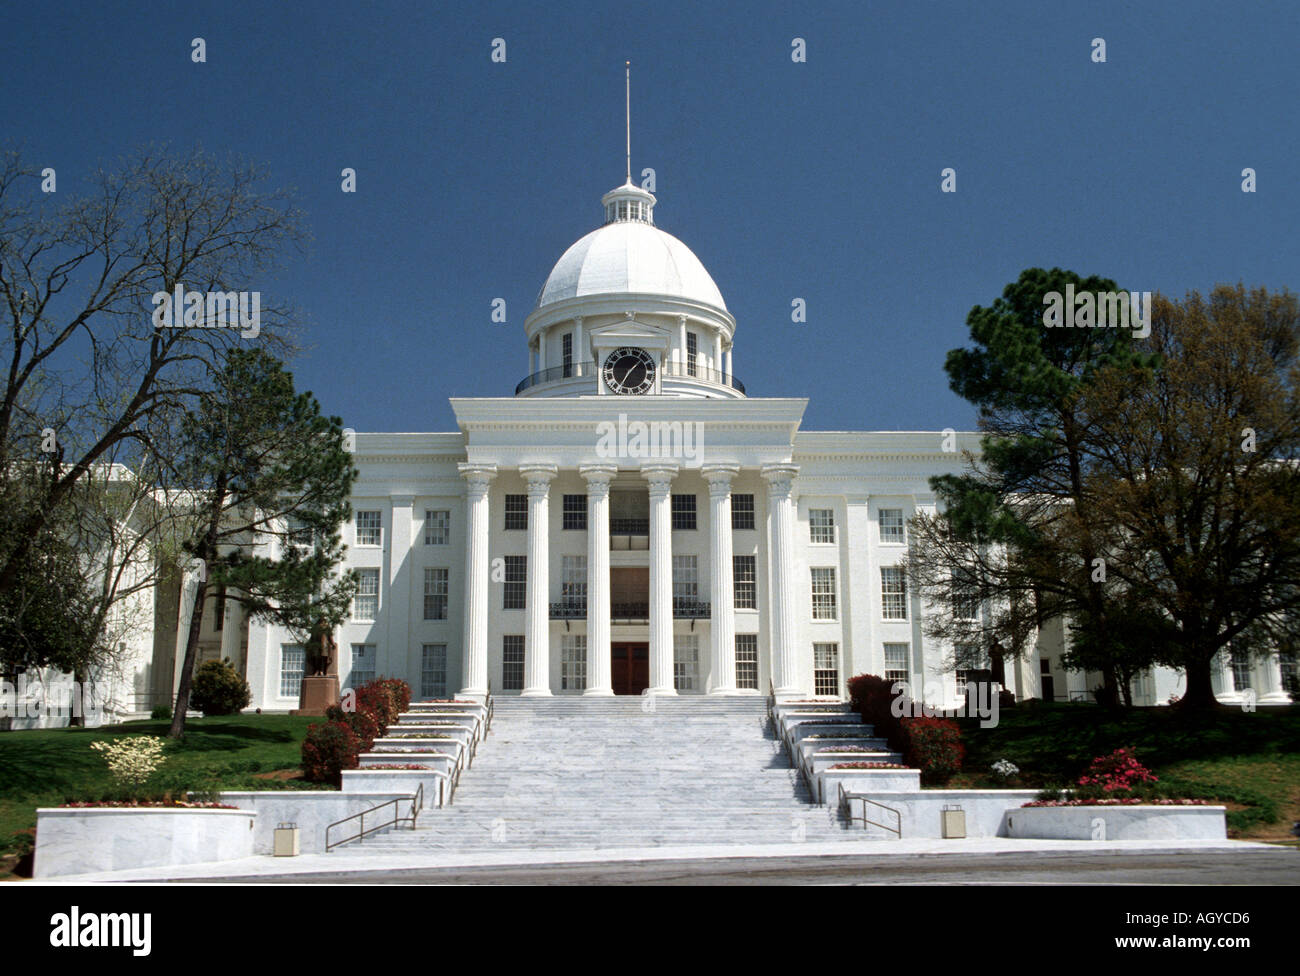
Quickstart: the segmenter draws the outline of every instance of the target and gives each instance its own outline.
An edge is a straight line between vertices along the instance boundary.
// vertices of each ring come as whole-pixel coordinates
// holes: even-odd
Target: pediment
[[[590,333],[590,340],[594,348],[610,348],[622,345],[631,345],[644,348],[659,349],[667,348],[671,341],[671,332],[667,329],[633,319],[622,322],[612,323],[594,328]]]

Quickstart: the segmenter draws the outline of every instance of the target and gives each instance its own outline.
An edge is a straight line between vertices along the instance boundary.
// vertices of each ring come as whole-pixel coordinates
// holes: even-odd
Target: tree
[[[939,615],[930,625],[931,633],[999,662],[1030,650],[1037,627],[1050,616],[1069,616],[1080,635],[1073,664],[1100,666],[1112,701],[1121,692],[1106,604],[1092,570],[1107,541],[1090,514],[1083,479],[1095,436],[1077,403],[1078,394],[1104,366],[1153,365],[1151,358],[1134,347],[1129,329],[1049,327],[1044,324],[1045,296],[1073,291],[1098,295],[1119,292],[1113,280],[1058,269],[1026,269],[990,307],[973,307],[966,320],[975,347],[950,350],[944,363],[953,391],[978,407],[978,423],[983,434],[980,457],[968,456],[967,472],[930,479],[942,507],[939,515],[914,518],[908,573],[925,597],[933,602],[952,603],[960,589],[973,590],[985,611],[977,621]],[[954,586],[953,569],[962,577]]]
[[[12,152],[0,155],[0,472],[0,510],[6,521],[0,536],[0,593],[33,585],[19,576],[36,565],[31,551],[93,468],[118,449],[118,460],[134,467],[129,448],[145,454],[160,434],[172,428],[220,362],[221,351],[239,340],[240,333],[230,328],[156,328],[153,319],[155,294],[184,289],[205,293],[253,292],[284,246],[300,239],[299,216],[280,194],[263,189],[260,173],[245,165],[224,165],[201,153],[175,158],[146,151],[125,162],[118,172],[98,171],[84,196],[44,195],[39,171]],[[261,342],[279,342],[270,326],[285,321],[286,311],[269,301],[261,303]],[[47,478],[19,483],[25,464],[48,455]]]
[[[175,470],[176,486],[190,500],[195,516],[186,551],[201,567],[181,671],[170,737],[182,735],[198,647],[203,601],[210,586],[242,604],[249,616],[277,622],[303,640],[321,619],[332,628],[345,620],[355,588],[354,574],[337,572],[343,556],[340,527],[350,514],[349,495],[356,475],[340,418],[323,416],[311,392],[296,393],[291,374],[271,355],[258,349],[231,349],[211,392],[201,396],[198,409],[182,424],[183,454]],[[278,539],[278,558],[260,543]]]
[[[1156,296],[1151,335],[1143,344],[1163,362],[1157,371],[1116,364],[1102,370],[1078,401],[1090,420],[1095,448],[1089,473],[1092,519],[1116,529],[1105,557],[1107,601],[1115,588],[1158,610],[1147,618],[1145,635],[1161,663],[1186,671],[1187,690],[1180,704],[1193,708],[1213,705],[1212,666],[1218,653],[1290,646],[1300,631],[1300,334],[1300,311],[1294,294],[1219,285],[1207,299],[1192,291],[1182,303]]]

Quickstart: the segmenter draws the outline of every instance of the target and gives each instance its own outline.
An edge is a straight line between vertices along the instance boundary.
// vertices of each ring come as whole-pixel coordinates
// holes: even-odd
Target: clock
[[[641,348],[622,347],[609,354],[605,360],[602,373],[605,385],[612,392],[623,395],[643,395],[653,390],[655,375],[655,362],[651,355]]]

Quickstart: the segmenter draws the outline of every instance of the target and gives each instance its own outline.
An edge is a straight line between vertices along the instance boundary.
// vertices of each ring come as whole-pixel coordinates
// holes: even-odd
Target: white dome
[[[538,296],[536,306],[540,307],[576,297],[617,293],[638,293],[670,296],[710,305],[725,311],[726,307],[718,288],[700,261],[683,242],[649,223],[635,220],[622,220],[605,224],[574,243],[557,262]]]

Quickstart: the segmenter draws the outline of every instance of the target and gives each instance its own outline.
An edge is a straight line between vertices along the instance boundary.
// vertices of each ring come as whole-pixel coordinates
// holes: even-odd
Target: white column
[[[709,690],[711,694],[725,694],[737,691],[735,683],[733,557],[730,492],[732,479],[739,473],[738,465],[707,465],[701,470],[709,485],[710,503],[710,544],[712,683]]]
[[[685,375],[685,367],[687,360],[687,319],[685,315],[680,315],[678,318],[679,336],[678,353],[678,361],[681,367],[681,375]]]
[[[1259,696],[1257,700],[1259,704],[1286,704],[1290,702],[1290,696],[1282,689],[1280,655],[1276,650],[1272,650],[1258,657],[1255,666],[1256,678],[1259,689]]]
[[[489,488],[496,471],[495,465],[461,463],[458,469],[467,482],[467,545],[464,630],[462,653],[462,696],[485,697],[488,692],[488,587],[490,570],[489,553]]]
[[[541,329],[538,333],[538,373],[547,368],[546,358],[546,331]]]
[[[793,566],[794,534],[794,505],[792,490],[798,467],[791,465],[771,465],[762,468],[762,474],[768,485],[769,512],[768,527],[773,592],[769,601],[772,678],[777,696],[792,696],[804,693],[798,684],[797,659],[795,644],[795,621],[793,613],[795,580]]]
[[[583,348],[583,316],[577,316],[574,321],[575,325],[573,345],[574,369],[574,376],[579,375],[580,364],[585,362],[585,356]]]
[[[586,696],[613,696],[611,680],[611,613],[609,537],[609,498],[610,484],[618,469],[612,465],[581,466],[580,473],[586,479],[588,492],[587,677]]]
[[[554,465],[530,465],[519,468],[527,483],[528,501],[527,603],[525,631],[525,685],[522,696],[550,696],[549,622],[549,488],[558,471]]]
[[[228,598],[225,602],[221,643],[221,657],[231,662],[235,669],[247,678],[242,644],[244,611],[242,603],[233,598],[233,594],[228,594]]]
[[[717,373],[721,373],[723,369],[722,356],[722,337],[720,332],[715,332],[714,337],[714,344],[713,360],[710,367]]]
[[[423,594],[423,578],[416,580],[412,578],[411,548],[413,535],[413,495],[391,495],[390,499],[392,515],[388,549],[388,609],[385,614],[387,637],[381,650],[383,660],[377,660],[378,673],[411,679],[410,630],[411,600],[413,587],[418,586]]]
[[[724,356],[724,370],[729,380],[733,376],[732,367],[732,347],[728,346],[725,351]]]
[[[673,620],[671,522],[671,483],[678,466],[669,464],[644,465],[641,470],[649,485],[650,519],[649,559],[650,579],[649,635],[650,694],[676,695],[673,677]]]

